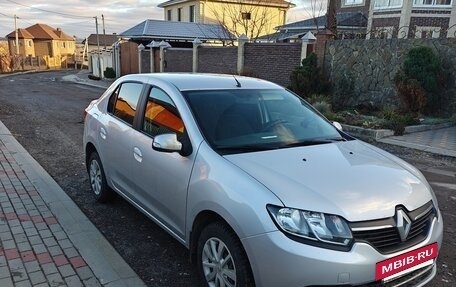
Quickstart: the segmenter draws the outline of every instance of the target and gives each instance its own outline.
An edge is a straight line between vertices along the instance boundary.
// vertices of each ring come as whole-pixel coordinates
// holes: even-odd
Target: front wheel
[[[89,179],[91,187],[97,201],[103,203],[108,201],[112,198],[113,192],[107,184],[106,178],[105,176],[103,167],[101,161],[97,152],[93,152],[89,157],[88,166]]]
[[[215,287],[235,287],[254,286],[254,282],[250,267],[250,265],[244,250],[240,241],[234,232],[224,224],[219,222],[215,222],[210,224],[204,228],[198,240],[197,253],[197,261],[199,273],[204,286]]]

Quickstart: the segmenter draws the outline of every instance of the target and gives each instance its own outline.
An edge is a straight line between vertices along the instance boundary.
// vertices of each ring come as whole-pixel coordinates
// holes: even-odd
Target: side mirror
[[[155,136],[153,140],[152,147],[155,150],[162,152],[180,152],[182,149],[182,143],[177,140],[177,138],[176,134],[172,133],[167,133],[169,134],[163,134]]]
[[[343,131],[342,125],[338,122],[334,121],[333,124],[338,130]]]

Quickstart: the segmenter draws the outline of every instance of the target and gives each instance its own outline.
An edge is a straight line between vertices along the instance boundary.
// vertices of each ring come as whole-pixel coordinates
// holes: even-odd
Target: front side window
[[[111,97],[108,104],[108,112],[112,111],[113,115],[124,121],[126,124],[133,125],[135,115],[137,106],[141,93],[143,86],[141,83],[123,83],[120,87]],[[111,109],[110,105],[114,105]]]
[[[167,10],[167,19],[168,21],[172,21],[172,10],[170,9],[171,10]]]
[[[374,8],[377,9],[397,8],[398,8],[402,7],[403,0],[375,0],[374,4]]]
[[[154,137],[154,136],[167,133],[176,133],[178,136],[184,134],[184,125],[175,105],[171,99],[163,90],[154,87],[151,91],[147,102],[142,130],[147,134]]]
[[[298,97],[285,90],[277,89],[272,90],[266,89],[259,89],[249,90],[240,90],[188,91],[182,93],[190,106],[202,133],[210,145],[217,151],[224,153],[246,152],[327,143],[340,140],[344,140],[335,127],[322,117],[316,113],[312,107]]]

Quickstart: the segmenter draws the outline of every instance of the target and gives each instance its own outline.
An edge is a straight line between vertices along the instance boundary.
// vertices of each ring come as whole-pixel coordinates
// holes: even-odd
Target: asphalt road
[[[82,141],[83,124],[82,119],[83,110],[91,100],[98,98],[104,90],[61,81],[61,77],[72,72],[45,72],[0,78],[0,119],[10,130],[17,139],[60,185],[105,236],[120,254],[149,286],[197,286],[196,272],[189,262],[187,250],[170,236],[122,199],[118,197],[115,201],[109,204],[97,204],[92,197],[85,168]],[[420,168],[428,179],[436,192],[445,221],[444,243],[438,262],[439,269],[437,277],[427,286],[456,286],[456,257],[455,253],[456,243],[456,159],[439,156],[399,147],[383,145],[379,145]]]

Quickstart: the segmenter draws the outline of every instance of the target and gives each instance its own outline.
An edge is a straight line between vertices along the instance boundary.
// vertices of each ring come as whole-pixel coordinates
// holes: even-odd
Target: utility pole
[[[102,78],[101,64],[100,55],[100,48],[99,37],[98,24],[98,20],[96,15],[95,17],[96,31],[97,47],[98,61],[98,65],[99,77]]]
[[[16,55],[19,55],[20,51],[19,53],[19,42],[18,33],[17,24],[17,20],[19,17],[18,18],[15,14],[14,16],[15,28],[15,37],[16,51]]]
[[[103,32],[104,46],[105,52],[107,48],[106,45],[106,40],[105,25],[104,16],[102,13],[102,22]]]

